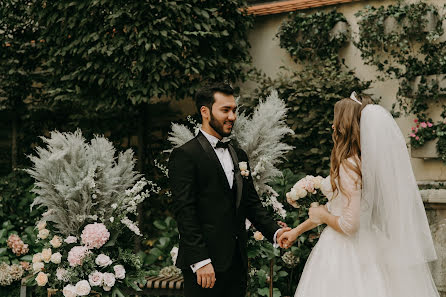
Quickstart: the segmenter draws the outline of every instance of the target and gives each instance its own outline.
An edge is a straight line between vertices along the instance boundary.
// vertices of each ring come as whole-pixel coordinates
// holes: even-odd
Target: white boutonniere
[[[241,174],[244,178],[248,178],[249,174],[249,172],[247,162],[239,162],[239,167]]]

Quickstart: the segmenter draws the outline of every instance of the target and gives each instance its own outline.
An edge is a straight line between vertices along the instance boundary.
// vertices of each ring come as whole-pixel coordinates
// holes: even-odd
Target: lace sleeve
[[[345,191],[348,195],[347,200],[342,213],[338,220],[339,226],[346,235],[354,235],[359,228],[360,220],[360,210],[361,188],[361,183],[357,174],[353,171],[341,165],[339,174],[340,180]]]

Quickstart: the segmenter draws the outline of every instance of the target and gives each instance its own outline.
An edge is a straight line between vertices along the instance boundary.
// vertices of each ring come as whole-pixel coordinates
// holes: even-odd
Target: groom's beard
[[[223,137],[227,137],[231,134],[232,130],[232,127],[229,132],[225,132],[224,129],[224,120],[223,123],[219,121],[213,116],[212,111],[211,110],[210,116],[210,120],[209,124],[219,135]],[[234,123],[235,122],[231,122],[232,126]]]

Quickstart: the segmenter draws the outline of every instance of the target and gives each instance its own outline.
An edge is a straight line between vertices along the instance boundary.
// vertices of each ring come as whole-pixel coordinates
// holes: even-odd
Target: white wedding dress
[[[373,105],[364,108],[361,120],[362,188],[357,182],[357,174],[342,165],[340,169],[340,179],[343,186],[350,195],[350,201],[340,192],[334,198],[328,178],[323,183],[323,191],[330,199],[326,206],[331,214],[338,216],[338,222],[343,234],[328,226],[323,231],[318,242],[313,249],[307,261],[294,297],[440,297],[428,266],[428,262],[434,260],[436,256],[424,209],[413,174],[404,140],[399,129],[391,116],[382,107]]]

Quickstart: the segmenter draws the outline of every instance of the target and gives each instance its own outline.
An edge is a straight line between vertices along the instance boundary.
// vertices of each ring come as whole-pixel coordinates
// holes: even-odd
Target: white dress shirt
[[[207,133],[200,128],[201,133],[205,136],[213,148],[219,160],[226,175],[230,187],[232,190],[234,175],[234,166],[229,150],[225,148],[217,148],[215,147],[220,140],[216,137]],[[199,269],[207,264],[211,263],[211,259],[207,259],[203,260],[194,264],[190,265],[191,268],[194,273]],[[274,237],[274,242],[276,246],[276,237],[277,233],[280,229],[275,232]],[[221,141],[226,143],[225,137]]]
[[[232,190],[234,175],[234,166],[229,150],[225,148],[216,148],[217,143],[221,140],[216,137],[207,133],[200,129],[200,130],[207,139],[211,145],[213,147],[216,154],[225,173],[229,184]],[[221,141],[223,142],[230,141],[224,138]]]

